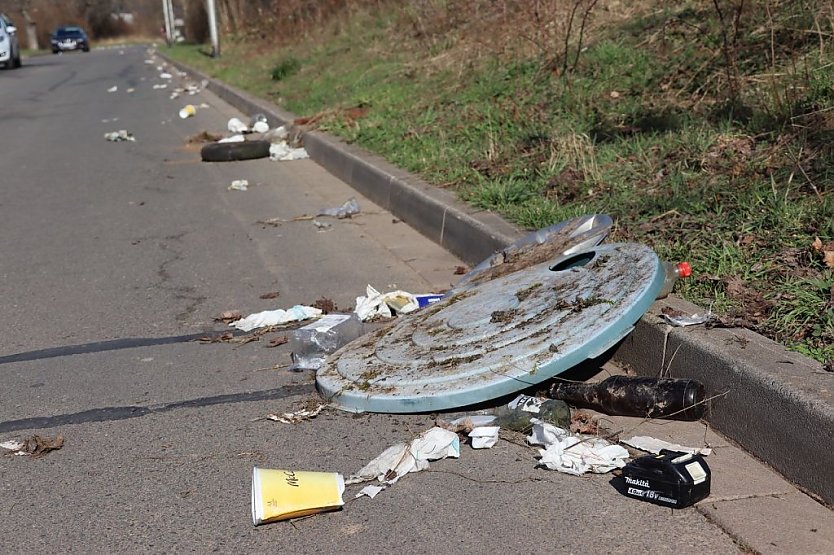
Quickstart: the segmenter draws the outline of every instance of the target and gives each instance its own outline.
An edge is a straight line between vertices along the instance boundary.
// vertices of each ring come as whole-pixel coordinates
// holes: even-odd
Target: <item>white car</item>
[[[21,66],[20,47],[16,32],[16,28],[5,14],[0,14],[0,64],[2,64],[7,68],[17,68]]]

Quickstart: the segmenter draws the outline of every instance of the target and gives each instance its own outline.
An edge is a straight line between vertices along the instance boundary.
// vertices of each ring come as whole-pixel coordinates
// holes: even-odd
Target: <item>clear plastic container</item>
[[[678,278],[688,278],[691,274],[691,265],[687,262],[681,262],[677,263],[669,262],[662,262],[665,275],[664,283],[656,298],[661,299],[666,297],[671,293]]]
[[[353,314],[329,314],[316,321],[291,332],[289,338],[289,343],[291,351],[292,363],[289,369],[293,371],[312,370],[318,370],[322,365],[326,356],[365,333],[365,325]]]

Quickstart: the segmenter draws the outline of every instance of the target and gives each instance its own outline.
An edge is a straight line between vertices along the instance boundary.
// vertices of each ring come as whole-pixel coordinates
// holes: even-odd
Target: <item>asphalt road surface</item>
[[[432,425],[432,416],[352,415],[329,409],[311,421],[294,426],[258,419],[266,414],[292,410],[315,398],[312,374],[288,372],[288,346],[266,348],[279,331],[247,344],[199,343],[195,337],[230,329],[213,317],[231,308],[249,313],[327,298],[348,309],[369,283],[381,290],[436,291],[455,283],[459,261],[360,196],[361,215],[349,220],[327,220],[333,227],[321,232],[309,219],[291,220],[344,202],[356,193],[310,161],[203,163],[189,137],[201,131],[224,132],[227,119],[237,113],[209,93],[169,99],[181,76],[165,81],[142,47],[30,58],[20,70],[0,72],[0,303],[3,319],[0,347],[0,441],[38,434],[65,437],[64,447],[40,458],[0,456],[0,543],[4,552],[277,552],[281,553],[484,552],[734,552],[738,549],[729,536],[694,509],[673,511],[623,498],[609,485],[610,475],[577,478],[536,468],[534,451],[519,442],[502,441],[492,450],[475,451],[464,445],[460,459],[433,462],[430,471],[408,476],[372,500],[349,501],[343,510],[302,520],[253,527],[250,514],[250,483],[252,466],[352,473],[393,443],[408,440]],[[121,129],[134,133],[136,142],[107,143],[104,133]],[[186,121],[176,115],[185,103],[208,104]],[[248,179],[247,192],[226,189],[233,179]],[[277,227],[256,223],[271,218],[287,219]],[[260,297],[278,291],[276,300]]]

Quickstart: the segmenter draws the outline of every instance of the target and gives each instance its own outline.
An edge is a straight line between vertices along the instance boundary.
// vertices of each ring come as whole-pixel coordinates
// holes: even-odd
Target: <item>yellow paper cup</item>
[[[285,520],[337,509],[345,505],[342,497],[345,487],[343,475],[336,473],[300,471],[277,469],[269,469],[254,467],[252,481],[252,516],[254,525],[281,520]]]
[[[179,118],[185,119],[194,116],[196,113],[196,107],[192,104],[187,105],[179,111]]]

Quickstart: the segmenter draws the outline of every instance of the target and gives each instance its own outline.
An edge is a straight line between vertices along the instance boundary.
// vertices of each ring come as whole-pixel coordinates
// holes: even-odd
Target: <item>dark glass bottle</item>
[[[697,380],[687,379],[617,376],[612,376],[599,383],[591,384],[567,382],[558,382],[552,385],[549,396],[554,399],[563,400],[570,404],[596,410],[610,415],[631,416],[680,420],[698,420],[703,416],[705,409],[705,389],[703,384]]]

